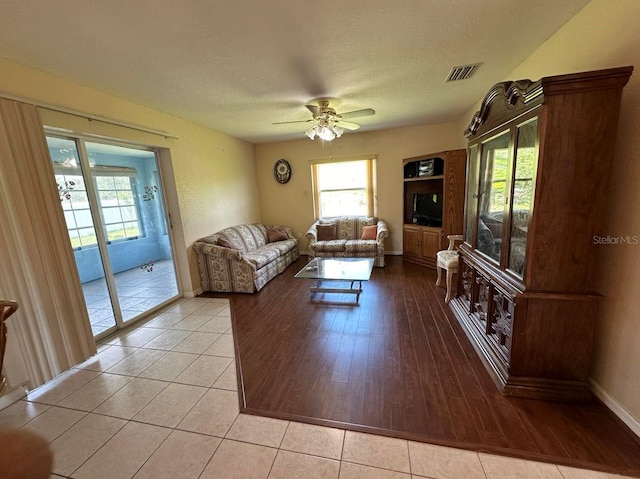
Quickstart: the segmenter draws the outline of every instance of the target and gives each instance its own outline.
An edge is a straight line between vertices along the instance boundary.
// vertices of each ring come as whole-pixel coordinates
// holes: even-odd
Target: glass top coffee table
[[[362,292],[362,281],[368,281],[370,278],[374,262],[373,258],[315,258],[303,268],[295,275],[295,278],[316,280],[315,285],[310,287],[310,299],[312,299],[316,293],[343,293],[356,295],[356,303],[359,303],[359,296]],[[349,283],[351,285],[327,287],[323,287],[323,282],[330,282]]]

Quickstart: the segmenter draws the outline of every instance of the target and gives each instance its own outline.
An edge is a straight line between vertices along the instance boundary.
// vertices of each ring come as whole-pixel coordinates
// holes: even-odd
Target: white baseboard
[[[0,410],[4,409],[27,395],[26,386],[20,385],[16,387],[0,396]]]
[[[640,421],[632,415],[593,379],[589,380],[591,389],[595,396],[619,418],[636,436],[640,437]]]

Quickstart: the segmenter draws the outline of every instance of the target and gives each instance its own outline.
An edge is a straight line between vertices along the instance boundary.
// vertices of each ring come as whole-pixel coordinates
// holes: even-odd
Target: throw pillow
[[[225,247],[225,248],[238,249],[237,247],[230,242],[224,238],[219,238],[217,242],[218,246]]]
[[[336,224],[319,224],[316,226],[317,232],[317,241],[328,241],[336,239]]]
[[[377,238],[377,225],[373,225],[371,226],[363,226],[362,228],[362,232],[361,239],[364,240],[376,240]]]
[[[287,233],[284,228],[280,227],[275,227],[269,228],[267,230],[268,241],[270,242],[283,241],[289,239]]]

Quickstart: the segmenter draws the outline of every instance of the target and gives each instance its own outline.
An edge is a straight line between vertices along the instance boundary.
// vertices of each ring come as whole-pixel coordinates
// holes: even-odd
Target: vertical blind
[[[2,254],[0,261],[0,298],[16,300],[20,307],[9,320],[25,363],[31,388],[42,384],[94,354],[96,350],[88,318],[81,287],[69,241],[42,125],[35,106],[11,100],[0,99],[0,250]]]

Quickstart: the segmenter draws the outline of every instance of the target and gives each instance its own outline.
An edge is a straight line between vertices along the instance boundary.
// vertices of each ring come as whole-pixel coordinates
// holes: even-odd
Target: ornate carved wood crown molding
[[[473,136],[477,131],[479,127],[485,123],[491,111],[492,105],[497,104],[508,110],[513,110],[519,101],[526,104],[542,92],[541,88],[532,88],[533,81],[526,79],[515,81],[507,81],[498,83],[491,88],[482,101],[480,109],[473,117],[467,129],[464,133],[467,138]]]
[[[493,124],[498,124],[502,121],[513,116],[515,110],[521,107],[523,110],[531,106],[532,102],[555,95],[578,94],[596,90],[604,90],[612,88],[621,88],[626,84],[633,70],[633,66],[625,66],[611,69],[574,73],[544,77],[534,82],[526,79],[496,83],[488,92],[482,102],[480,109],[473,117],[467,129],[464,133],[467,138],[473,137],[484,124],[483,133],[490,129]],[[490,115],[492,119],[488,122]]]

